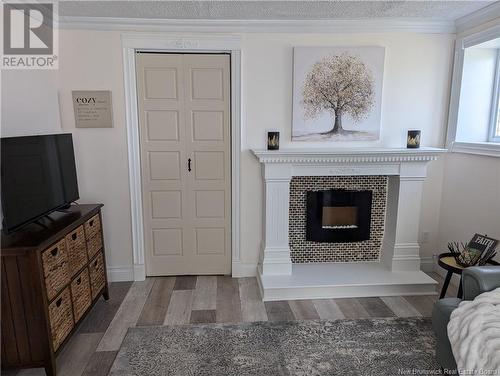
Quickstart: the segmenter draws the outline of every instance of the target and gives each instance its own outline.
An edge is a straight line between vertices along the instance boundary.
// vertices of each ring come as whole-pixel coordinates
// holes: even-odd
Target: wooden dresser
[[[33,223],[19,231],[8,235],[1,233],[1,368],[21,368],[44,367],[48,376],[56,375],[56,367],[55,358],[75,329],[101,295],[108,301],[108,291],[101,214],[102,204],[74,205],[63,212],[55,212],[38,224]]]

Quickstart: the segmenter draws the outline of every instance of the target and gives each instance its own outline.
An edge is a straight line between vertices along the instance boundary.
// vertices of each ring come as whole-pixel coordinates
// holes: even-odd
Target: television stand
[[[37,225],[43,228],[44,229],[48,229],[48,226],[41,222],[39,218],[38,220],[33,221],[32,223]],[[49,218],[51,219],[49,220],[53,220],[49,217],[47,216],[43,216]]]
[[[57,211],[64,212],[68,211],[72,207],[71,203],[64,205],[57,209]]]
[[[55,210],[56,212],[63,213],[70,213],[71,211],[71,207],[67,207],[63,208],[60,208]]]
[[[51,222],[56,222],[56,220],[51,217],[50,218],[50,213],[44,216],[44,218],[46,218]]]
[[[33,223],[16,232],[1,235],[1,314],[2,368],[29,368],[44,367],[48,376],[56,376],[56,358],[77,328],[101,296],[109,300],[101,214],[102,203],[89,205],[71,206],[65,213],[56,213],[46,221]]]
[[[30,223],[36,224],[44,229],[49,229],[49,227],[41,221],[42,218],[46,218],[49,222],[56,222],[56,220],[51,217],[50,218],[50,213],[45,215],[44,215],[38,219]],[[17,230],[20,232],[22,232],[22,230]],[[27,226],[30,224],[26,225]]]

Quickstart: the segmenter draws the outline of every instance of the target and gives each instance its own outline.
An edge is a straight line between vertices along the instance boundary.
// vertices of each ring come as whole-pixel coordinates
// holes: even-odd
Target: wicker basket
[[[73,309],[75,322],[79,322],[78,321],[86,311],[91,304],[92,300],[90,282],[88,270],[86,267],[71,283],[71,292]]]
[[[101,251],[90,263],[89,266],[90,277],[92,293],[92,300],[96,297],[105,285],[106,282],[103,255]]]
[[[74,325],[71,300],[69,288],[66,288],[49,306],[49,315],[52,338],[52,340],[54,351],[56,351],[71,331]]]
[[[99,214],[97,214],[85,222],[84,226],[85,228],[85,234],[87,241],[88,241],[101,231],[101,227],[100,218]]]
[[[55,297],[60,290],[68,283],[70,278],[69,273],[68,261],[65,242],[65,239],[63,239],[56,244],[42,252],[42,262],[44,273],[45,282],[48,299],[50,300]]]
[[[89,258],[90,259],[99,251],[102,249],[102,236],[101,231],[97,231],[99,232],[93,237],[89,240],[87,242],[87,250]]]
[[[70,275],[74,276],[87,262],[86,242],[85,237],[84,230],[83,226],[79,226],[77,229],[67,235],[66,236],[66,244],[69,262]]]

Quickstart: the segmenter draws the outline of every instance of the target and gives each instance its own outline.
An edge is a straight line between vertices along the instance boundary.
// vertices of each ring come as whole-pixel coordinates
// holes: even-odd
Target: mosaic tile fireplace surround
[[[290,254],[292,263],[344,262],[378,261],[380,257],[384,232],[387,198],[388,176],[296,176],[291,179],[290,186],[289,233]],[[370,227],[370,235],[368,240],[345,242],[322,242],[306,240],[306,230],[307,192],[325,191],[332,189],[338,189],[352,191],[372,191],[372,197]]]

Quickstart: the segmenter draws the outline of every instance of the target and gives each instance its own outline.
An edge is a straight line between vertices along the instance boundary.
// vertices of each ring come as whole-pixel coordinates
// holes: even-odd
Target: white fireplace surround
[[[364,281],[368,285],[378,284],[377,278],[394,285],[400,278],[408,293],[430,293],[429,288],[434,289],[434,281],[420,271],[420,262],[418,238],[423,184],[426,177],[427,164],[437,158],[446,149],[430,148],[411,149],[393,148],[364,148],[362,149],[290,149],[274,151],[262,150],[253,150],[254,154],[263,165],[263,176],[265,183],[264,222],[263,248],[260,255],[258,277],[265,300],[325,297],[391,295],[402,293],[401,288],[383,289],[367,289],[365,293],[358,287],[350,292],[338,288],[342,282],[329,275],[328,268],[333,272],[340,264],[323,265],[320,269],[326,272],[324,282],[317,275],[311,276],[311,283],[322,288],[307,290],[308,271],[319,270],[314,264],[292,265],[289,244],[289,221],[290,181],[293,176],[335,176],[384,175],[389,177],[386,214],[386,222],[380,262],[371,265],[376,272],[373,280]],[[420,285],[413,289],[404,280],[404,275],[415,284],[420,280],[425,288]],[[348,267],[366,269],[367,265],[342,264],[343,271]],[[298,285],[294,275],[301,281]],[[352,286],[352,280],[345,283]],[[284,293],[276,286],[281,286]]]

